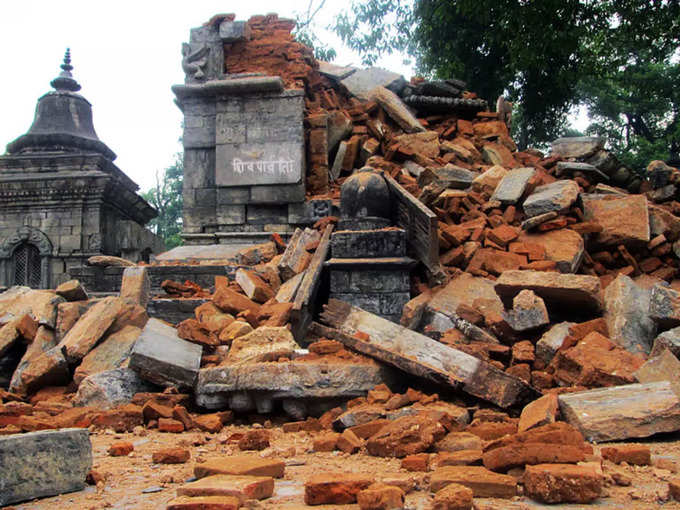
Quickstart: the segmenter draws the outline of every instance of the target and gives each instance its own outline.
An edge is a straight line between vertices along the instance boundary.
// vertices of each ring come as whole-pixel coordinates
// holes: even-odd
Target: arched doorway
[[[32,288],[39,288],[41,285],[41,262],[39,249],[35,246],[27,242],[21,242],[15,249],[12,255],[12,261],[13,285],[28,286]]]

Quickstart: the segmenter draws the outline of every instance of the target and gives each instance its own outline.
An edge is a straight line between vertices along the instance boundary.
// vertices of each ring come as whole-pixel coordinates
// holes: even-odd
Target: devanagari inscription
[[[232,161],[232,165],[234,173],[240,175],[247,173],[253,174],[284,175],[290,175],[295,173],[295,164],[293,160],[282,159],[267,161],[244,161],[238,158],[234,158]]]

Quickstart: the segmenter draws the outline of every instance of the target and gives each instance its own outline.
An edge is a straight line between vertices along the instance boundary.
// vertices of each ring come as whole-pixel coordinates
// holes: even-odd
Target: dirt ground
[[[139,429],[138,433],[93,432],[92,439],[95,470],[106,477],[106,481],[82,491],[7,507],[19,510],[94,510],[106,508],[120,510],[163,510],[167,502],[175,496],[176,488],[192,477],[194,465],[214,456],[241,454],[235,440],[248,426],[227,426],[218,434],[195,432],[173,434]],[[320,472],[353,472],[370,473],[378,480],[395,475],[412,477],[419,488],[408,494],[405,509],[430,509],[431,494],[427,491],[428,473],[410,473],[401,469],[399,460],[374,457],[362,453],[350,455],[339,452],[315,453],[311,451],[314,434],[305,432],[285,433],[278,427],[272,427],[271,448],[249,454],[286,459],[285,478],[276,480],[274,496],[267,500],[252,503],[248,508],[293,510],[304,507],[303,500],[304,482],[309,477]],[[637,510],[657,508],[680,509],[680,503],[669,499],[667,481],[677,475],[668,470],[652,466],[617,466],[605,461],[605,473],[619,471],[630,477],[631,486],[617,486],[610,482],[606,484],[605,496],[593,505],[541,505],[525,498],[513,500],[475,499],[478,510],[515,510],[547,508],[571,509],[594,508]],[[651,446],[654,464],[662,459],[680,466],[680,436],[676,435],[647,443]],[[192,457],[186,464],[174,465],[153,464],[151,459],[153,451],[174,446],[189,448]],[[127,457],[110,457],[107,453],[108,446],[117,441],[131,441],[136,449]],[[308,507],[322,509],[359,509],[357,504]]]

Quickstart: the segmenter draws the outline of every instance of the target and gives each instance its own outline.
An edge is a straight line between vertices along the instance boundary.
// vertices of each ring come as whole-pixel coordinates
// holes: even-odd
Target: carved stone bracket
[[[27,242],[34,245],[38,248],[41,257],[52,254],[52,244],[48,237],[43,232],[36,228],[26,225],[19,228],[13,235],[6,238],[0,244],[0,257],[9,258],[12,254],[17,245],[23,242]]]

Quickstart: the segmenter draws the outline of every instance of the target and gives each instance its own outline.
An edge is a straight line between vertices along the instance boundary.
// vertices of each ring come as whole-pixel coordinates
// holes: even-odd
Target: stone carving
[[[102,248],[102,241],[100,233],[92,233],[88,238],[88,250],[92,252],[101,252]]]
[[[197,47],[187,43],[182,43],[182,68],[185,72],[187,81],[204,81],[206,77],[205,68],[208,62],[208,58],[210,51],[210,47],[205,43]]]
[[[9,258],[17,245],[26,242],[35,245],[38,249],[41,256],[48,255],[52,253],[52,244],[47,236],[43,232],[36,228],[24,225],[17,230],[14,235],[6,238],[0,245],[0,257]]]
[[[293,174],[296,170],[295,165],[295,161],[286,159],[282,159],[266,161],[243,161],[237,157],[232,160],[233,169],[234,173],[241,175],[247,172],[250,173],[277,175],[277,174],[284,175]]]

